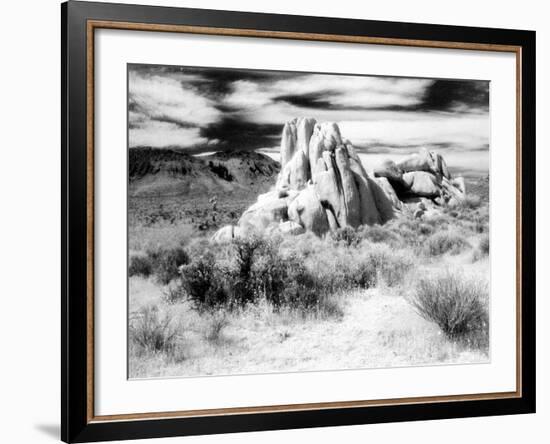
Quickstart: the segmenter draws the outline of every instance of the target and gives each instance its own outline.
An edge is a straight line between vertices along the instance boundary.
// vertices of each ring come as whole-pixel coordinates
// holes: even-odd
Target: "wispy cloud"
[[[185,147],[208,141],[199,136],[201,126],[214,123],[220,119],[222,114],[216,107],[212,100],[199,93],[193,84],[197,76],[187,76],[182,74],[169,76],[149,75],[131,72],[129,79],[129,106],[130,146],[144,145],[157,146],[169,146],[178,145]]]
[[[283,123],[295,117],[310,116],[322,121],[333,121],[339,123],[343,134],[363,153],[386,153],[398,155],[426,146],[436,148],[456,156],[488,150],[490,130],[489,107],[489,83],[484,81],[427,79],[388,77],[336,75],[227,69],[146,65],[131,65],[129,73],[129,146],[178,147],[196,151],[270,148],[279,145]]]
[[[157,148],[170,147],[189,148],[200,144],[204,144],[210,141],[200,135],[200,128],[182,128],[175,124],[166,122],[151,121],[129,131],[129,147],[144,146],[153,147]]]

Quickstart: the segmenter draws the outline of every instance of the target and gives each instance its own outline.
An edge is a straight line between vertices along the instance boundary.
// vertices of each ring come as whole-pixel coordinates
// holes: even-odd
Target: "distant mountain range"
[[[203,197],[229,193],[233,196],[255,194],[267,191],[272,185],[280,169],[279,163],[268,156],[252,151],[217,152],[209,155],[197,156],[191,155],[181,150],[173,149],[139,148],[130,148],[129,153],[129,196],[136,197],[170,196],[185,195],[191,198]]]

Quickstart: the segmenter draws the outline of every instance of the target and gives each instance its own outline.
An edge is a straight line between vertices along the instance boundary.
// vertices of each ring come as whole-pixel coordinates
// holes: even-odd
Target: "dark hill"
[[[207,196],[220,193],[243,194],[262,192],[266,191],[272,183],[279,170],[279,164],[269,157],[259,153],[242,151],[225,153],[216,153],[206,156],[194,156],[179,150],[147,148],[131,148],[129,152],[129,196],[167,196],[186,195],[192,198]]]

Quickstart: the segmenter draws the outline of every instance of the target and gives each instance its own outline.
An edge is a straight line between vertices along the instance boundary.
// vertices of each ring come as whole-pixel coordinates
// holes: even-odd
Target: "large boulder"
[[[254,231],[272,231],[287,234],[298,234],[305,230],[321,235],[348,226],[383,224],[404,210],[405,201],[415,205],[423,199],[429,198],[432,206],[441,206],[450,201],[457,202],[466,195],[463,178],[451,179],[444,159],[437,153],[424,149],[398,163],[387,160],[374,170],[374,175],[369,174],[352,144],[342,137],[338,124],[329,122],[319,123],[310,118],[298,118],[287,122],[283,129],[281,141],[281,170],[273,190],[259,196],[257,202],[244,212],[239,222],[239,235]],[[215,235],[217,239],[228,239],[235,236],[235,228],[224,227]],[[419,209],[419,217],[424,217],[428,209]]]
[[[360,225],[361,221],[361,217],[360,198],[354,178],[353,172],[351,171],[348,151],[345,146],[341,146],[335,149],[335,158],[341,181],[341,188],[342,208],[343,210],[340,215],[339,220],[341,226],[348,226],[356,227]]]
[[[390,201],[392,205],[394,212],[398,212],[402,210],[403,206],[402,202],[399,198],[395,190],[389,181],[387,177],[376,177],[375,180],[377,184],[384,192],[384,193]]]
[[[439,196],[441,193],[441,183],[434,174],[423,171],[414,171],[403,174],[403,180],[407,185],[410,194],[417,196],[434,198]]]
[[[326,213],[316,192],[314,186],[308,186],[300,192],[296,198],[291,202],[288,211],[289,220],[318,235],[322,235],[329,231],[329,225]]]
[[[374,198],[378,212],[380,221],[382,224],[395,217],[395,213],[394,208],[391,197],[388,195],[384,189],[375,178],[368,178],[369,183],[373,193]]]
[[[464,179],[461,177],[455,178],[450,181],[443,177],[442,184],[442,188],[444,200],[451,206],[456,205],[464,201],[466,195],[465,192],[465,186]]]
[[[451,177],[447,167],[446,163],[441,155],[433,151],[429,151],[425,148],[422,148],[419,152],[411,155],[397,163],[396,166],[404,172],[409,172],[422,171],[429,172],[437,176],[449,179]]]
[[[316,126],[316,120],[309,118],[300,118],[289,121],[284,125],[281,144],[281,171],[277,180],[276,189],[280,190],[289,189],[299,190],[305,187],[312,174],[312,166],[310,166],[310,157],[309,152],[310,140]]]
[[[280,150],[281,160],[281,169],[283,169],[293,156],[296,148],[297,134],[297,129],[294,121],[290,121],[285,124],[283,128],[281,139],[281,146]]]
[[[229,242],[234,239],[239,237],[242,235],[240,227],[231,225],[226,225],[218,230],[214,234],[211,239],[214,242],[220,243]]]
[[[391,181],[401,183],[403,175],[403,170],[392,160],[388,159],[383,161],[379,166],[375,168],[373,172],[375,177],[386,178]]]
[[[281,222],[278,227],[278,230],[283,234],[293,235],[297,235],[305,233],[305,228],[301,225],[300,224],[293,221],[284,221],[286,222]]]
[[[288,200],[284,198],[278,198],[274,196],[273,198],[264,197],[263,199],[255,203],[244,212],[238,223],[239,227],[245,232],[260,232],[266,229],[270,224],[288,220]]]
[[[318,159],[322,158],[324,151],[333,152],[336,147],[342,144],[342,140],[339,128],[337,124],[329,122],[322,123],[317,123],[314,127],[309,143],[309,148],[308,153],[311,175],[312,177],[317,164]]]
[[[319,164],[323,162],[327,170],[318,172],[313,179],[314,186],[320,201],[324,207],[329,208],[338,221],[344,210],[341,193],[341,186],[339,180],[339,175],[333,153],[325,151],[322,158],[318,162]]]
[[[297,150],[301,150],[306,157],[309,157],[309,150],[310,140],[314,130],[316,124],[316,120],[312,118],[300,118],[296,120],[296,126],[297,128],[296,132],[297,136],[296,147]]]

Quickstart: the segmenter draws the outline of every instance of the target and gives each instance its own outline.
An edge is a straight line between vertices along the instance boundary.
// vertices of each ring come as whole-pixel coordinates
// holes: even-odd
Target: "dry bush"
[[[383,282],[390,287],[402,284],[409,272],[413,269],[415,261],[411,255],[403,251],[396,251],[385,245],[372,245],[368,254],[371,262],[376,272],[377,283]]]
[[[145,306],[136,313],[131,320],[129,330],[130,341],[141,351],[152,352],[172,352],[175,346],[177,337],[177,330],[174,325],[172,316],[166,313],[161,314],[157,306]]]
[[[334,239],[316,240],[313,248],[307,249],[304,242],[297,238],[295,248],[277,239],[249,237],[238,239],[210,250],[201,255],[192,255],[193,260],[180,268],[181,278],[180,288],[173,289],[166,295],[169,301],[181,300],[183,295],[191,300],[199,310],[210,310],[224,307],[230,310],[265,300],[276,309],[287,307],[300,311],[317,311],[326,315],[342,313],[337,303],[331,297],[351,290],[370,288],[382,281],[391,286],[400,284],[413,265],[409,255],[403,251],[394,250],[383,244],[373,244],[363,241],[354,248],[349,247],[347,241],[334,243]]]
[[[344,245],[349,247],[358,245],[362,239],[358,231],[353,228],[349,226],[345,226],[347,227],[340,228],[330,234],[335,243]]]
[[[359,231],[361,238],[373,243],[384,243],[392,245],[398,246],[402,243],[402,239],[399,234],[393,231],[389,227],[377,225],[369,226],[365,225],[359,229]]]
[[[448,338],[466,343],[477,348],[482,348],[488,346],[489,336],[488,287],[479,281],[466,279],[461,273],[453,273],[448,271],[440,275],[419,279],[413,296],[410,301],[419,314],[426,319],[436,323]]]
[[[152,265],[155,277],[159,283],[165,285],[174,279],[179,276],[179,267],[188,263],[189,261],[189,257],[186,251],[180,247],[173,248],[161,248],[147,251],[147,255]]]
[[[381,232],[383,230],[387,232],[385,239],[383,238],[383,242],[395,248],[411,249],[412,248],[416,250],[421,248],[424,244],[427,237],[431,235],[436,229],[442,229],[448,227],[448,218],[443,216],[439,218],[431,218],[425,221],[418,219],[403,217],[397,218],[390,221],[382,227],[374,231]],[[374,242],[378,242],[377,237],[373,236],[368,239]]]
[[[149,277],[153,272],[153,266],[149,256],[132,256],[130,259],[130,264],[128,269],[128,273],[130,277],[135,276]]]
[[[462,209],[466,209],[471,210],[479,208],[481,206],[482,202],[480,197],[474,194],[467,194],[464,199],[458,203],[457,207],[461,208]]]
[[[197,308],[211,308],[226,304],[229,300],[229,296],[223,285],[225,281],[224,271],[216,262],[215,256],[209,252],[197,257],[190,263],[180,267],[181,278],[180,282],[181,290],[195,304]]]
[[[320,254],[327,248],[327,241],[319,237],[310,231],[306,231],[306,233],[295,236],[283,236],[279,238],[273,238],[272,242],[278,245],[278,250],[283,256],[294,255],[303,259]]]
[[[438,232],[432,235],[427,238],[424,247],[424,252],[430,256],[439,256],[448,253],[455,255],[460,253],[471,246],[466,239],[460,234],[450,231],[444,231],[442,232]]]
[[[357,288],[368,288],[376,285],[376,271],[369,255],[361,243],[361,249],[350,249],[346,247],[327,247],[323,253],[308,260],[306,264],[307,268],[314,274],[316,280],[322,288],[329,293],[332,294]]]
[[[205,339],[210,342],[219,343],[222,337],[222,333],[223,329],[229,325],[229,321],[226,314],[222,309],[211,314],[210,318],[208,321],[204,335]]]

